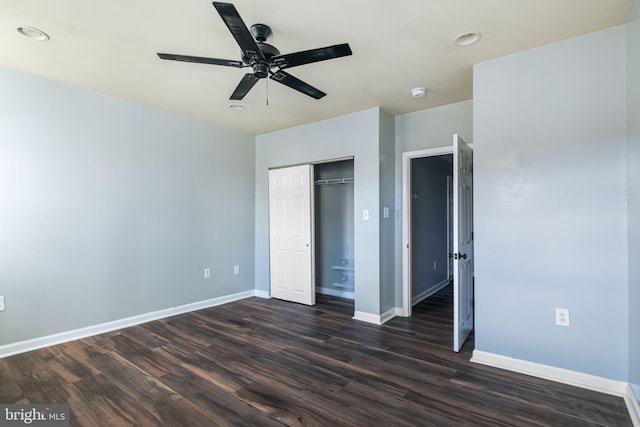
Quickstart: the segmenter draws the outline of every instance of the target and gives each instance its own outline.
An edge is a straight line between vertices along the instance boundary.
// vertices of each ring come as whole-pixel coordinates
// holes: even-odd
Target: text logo
[[[69,406],[62,404],[26,404],[22,405],[14,404],[10,405],[4,404],[0,404],[0,427],[11,426],[69,427]]]

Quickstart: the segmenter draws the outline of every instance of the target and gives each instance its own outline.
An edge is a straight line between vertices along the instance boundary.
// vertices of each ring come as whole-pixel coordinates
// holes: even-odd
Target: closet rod
[[[323,185],[342,184],[354,183],[354,178],[340,178],[338,179],[332,179],[316,180],[315,183],[317,185]]]

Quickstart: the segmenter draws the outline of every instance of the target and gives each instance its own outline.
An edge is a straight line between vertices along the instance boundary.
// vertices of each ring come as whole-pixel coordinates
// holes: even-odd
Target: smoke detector
[[[418,87],[411,90],[411,95],[415,98],[420,98],[424,97],[426,93],[426,89],[422,87]]]

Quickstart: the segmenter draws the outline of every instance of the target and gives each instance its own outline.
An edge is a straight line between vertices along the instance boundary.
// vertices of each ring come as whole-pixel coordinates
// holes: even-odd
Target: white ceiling
[[[283,54],[347,42],[353,51],[352,56],[291,68],[286,71],[329,94],[321,100],[315,100],[273,81],[269,81],[267,107],[267,79],[260,81],[242,102],[246,110],[230,110],[228,98],[247,69],[159,60],[155,52],[162,52],[240,60],[240,50],[210,1],[200,0],[92,0],[0,0],[0,66],[17,70],[252,134],[259,134],[378,106],[394,115],[411,112],[472,98],[472,65],[489,59],[625,23],[631,6],[631,0],[336,0],[311,1],[289,0],[231,0],[248,26],[258,22],[270,25],[274,34],[268,41]],[[30,40],[15,31],[19,25],[29,25],[45,31],[52,39],[46,43]],[[471,31],[481,31],[481,40],[474,46],[458,47],[451,42],[456,35]],[[421,86],[427,88],[427,96],[420,99],[411,98],[410,89]]]

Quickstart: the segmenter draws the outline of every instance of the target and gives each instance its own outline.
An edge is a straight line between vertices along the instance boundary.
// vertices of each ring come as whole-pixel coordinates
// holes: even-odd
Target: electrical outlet
[[[205,268],[204,271],[204,277],[205,279],[209,279],[211,276],[211,269],[209,268]]]
[[[237,266],[234,266],[234,275],[239,275],[240,271],[239,265],[235,265]]]
[[[434,259],[433,265],[433,269],[436,270],[437,270],[437,264],[435,260]]]
[[[363,210],[363,220],[368,221],[369,219],[369,211],[367,210]]]
[[[383,210],[383,217],[385,218],[389,218],[389,212],[390,214],[389,207],[384,207]]]
[[[4,296],[0,296],[0,311],[5,311],[6,307],[5,306],[5,298]]]
[[[569,309],[556,308],[555,310],[556,318],[556,325],[569,327],[570,325]]]

